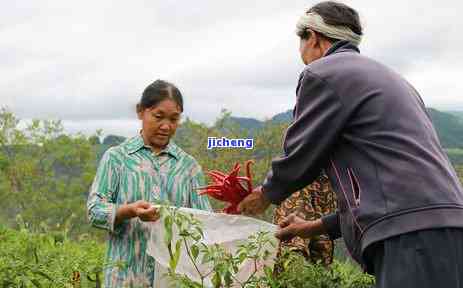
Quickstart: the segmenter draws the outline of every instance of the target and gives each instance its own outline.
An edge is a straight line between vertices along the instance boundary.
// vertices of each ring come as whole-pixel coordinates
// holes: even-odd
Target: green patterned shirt
[[[137,217],[125,220],[119,224],[114,225],[117,208],[121,205],[139,200],[143,200],[153,203],[158,200],[167,201],[176,206],[195,208],[205,210],[212,210],[207,197],[197,195],[195,188],[205,185],[204,175],[200,166],[195,159],[172,142],[160,153],[155,154],[145,145],[141,136],[136,136],[115,147],[108,149],[103,156],[96,173],[90,192],[87,204],[89,221],[93,226],[105,229],[109,231],[107,254],[107,261],[113,263],[120,261],[126,262],[125,267],[109,267],[105,269],[105,287],[151,287],[155,278],[162,275],[155,275],[154,259],[146,254],[148,233]]]

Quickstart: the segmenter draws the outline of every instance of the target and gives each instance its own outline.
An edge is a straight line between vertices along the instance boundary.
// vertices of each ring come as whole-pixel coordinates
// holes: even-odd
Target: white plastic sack
[[[261,231],[267,231],[273,234],[276,230],[276,226],[267,222],[253,218],[239,215],[231,215],[188,208],[179,208],[180,212],[192,214],[197,219],[201,221],[203,225],[204,238],[202,242],[207,245],[220,244],[224,246],[230,253],[235,253],[239,244],[245,240],[251,235]],[[160,220],[153,223],[146,223],[149,227],[151,234],[147,249],[147,253],[155,259],[156,263],[156,283],[154,287],[169,287],[168,281],[167,277],[163,277],[169,266],[169,253],[164,241],[164,223]],[[177,273],[184,274],[194,281],[200,282],[200,278],[195,268],[188,257],[185,247],[182,244],[182,250],[176,271]],[[254,270],[254,262],[248,261],[243,263],[237,275],[238,281],[246,281]],[[270,245],[264,248],[272,253],[266,262],[259,263],[260,266],[267,265],[271,265],[276,254],[276,249]],[[199,269],[204,275],[211,270],[210,265],[199,265]],[[178,238],[174,226],[172,243],[175,243]],[[206,280],[206,285],[212,287],[209,276]]]

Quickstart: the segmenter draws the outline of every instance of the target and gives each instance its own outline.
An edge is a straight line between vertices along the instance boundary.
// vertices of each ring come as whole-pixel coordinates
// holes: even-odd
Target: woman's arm
[[[203,172],[201,167],[198,165],[193,171],[191,178],[191,189],[189,192],[190,204],[191,208],[209,211],[213,211],[207,196],[198,194],[199,190],[197,188],[206,186],[205,176]]]
[[[124,221],[138,216],[143,221],[155,221],[159,218],[159,214],[156,208],[148,202],[144,201],[138,201],[128,204],[120,204],[116,203],[116,197],[119,189],[120,173],[119,166],[121,162],[118,158],[116,152],[110,148],[105,152],[97,170],[90,192],[87,203],[88,217],[91,224],[96,227],[108,230],[113,233],[117,233],[123,225]]]
[[[119,176],[118,160],[112,147],[104,153],[97,170],[94,180],[92,184],[87,202],[87,211],[89,221],[93,226],[107,230],[111,232],[115,232],[116,217],[118,209],[121,205],[116,204],[115,201],[117,194],[120,175]]]

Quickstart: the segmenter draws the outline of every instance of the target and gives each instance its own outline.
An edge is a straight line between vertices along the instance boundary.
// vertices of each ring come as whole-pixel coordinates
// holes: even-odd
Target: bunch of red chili
[[[199,187],[200,195],[206,194],[220,201],[230,203],[222,211],[228,214],[239,214],[237,208],[239,204],[245,197],[251,193],[253,189],[252,184],[252,178],[250,169],[250,165],[254,162],[251,159],[245,162],[246,168],[246,176],[239,176],[240,164],[236,163],[228,175],[218,171],[214,170],[207,172],[213,183],[204,187]]]

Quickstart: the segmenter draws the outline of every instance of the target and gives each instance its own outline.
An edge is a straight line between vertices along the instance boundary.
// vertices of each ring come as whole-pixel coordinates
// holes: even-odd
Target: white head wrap
[[[305,31],[309,29],[316,31],[330,38],[349,41],[357,46],[361,43],[362,36],[352,31],[349,27],[345,26],[336,26],[330,25],[325,23],[322,17],[318,13],[313,12],[303,14],[297,23],[296,28],[296,33],[301,36],[301,32]]]

